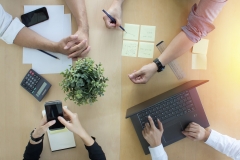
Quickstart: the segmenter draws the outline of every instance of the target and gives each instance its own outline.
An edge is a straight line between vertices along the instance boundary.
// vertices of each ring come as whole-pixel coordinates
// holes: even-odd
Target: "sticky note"
[[[138,42],[135,41],[131,41],[123,40],[122,52],[122,56],[136,57],[137,56]]]
[[[64,129],[56,130],[52,131],[50,130],[48,131],[52,134],[61,133],[59,132],[64,132],[68,131],[66,127]]]
[[[193,47],[192,53],[207,54],[209,40],[207,39],[201,39],[198,43],[194,44]]]
[[[156,26],[151,26],[141,25],[140,36],[140,40],[147,41],[155,41],[155,34]]]
[[[139,25],[131,24],[125,24],[124,28],[126,32],[124,32],[123,37],[123,39],[134,40],[138,40],[139,36],[139,30],[140,26]]]
[[[154,50],[154,43],[140,42],[139,45],[138,53],[138,57],[145,58],[153,58]]]
[[[207,69],[207,56],[204,54],[192,54],[192,69]]]

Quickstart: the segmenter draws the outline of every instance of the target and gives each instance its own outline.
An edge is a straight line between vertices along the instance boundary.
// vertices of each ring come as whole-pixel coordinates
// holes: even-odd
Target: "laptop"
[[[126,118],[130,118],[132,122],[145,154],[149,154],[149,148],[148,150],[149,145],[142,135],[142,131],[145,125],[148,121],[147,117],[150,115],[153,119],[156,126],[158,129],[157,118],[162,122],[164,130],[163,135],[161,140],[164,147],[165,147],[186,137],[181,133],[187,126],[190,122],[194,122],[200,125],[205,128],[209,127],[209,123],[208,121],[201,102],[198,94],[196,88],[197,87],[209,81],[207,80],[192,80],[181,85],[168,91],[139,104],[136,105],[128,109],[126,114]]]

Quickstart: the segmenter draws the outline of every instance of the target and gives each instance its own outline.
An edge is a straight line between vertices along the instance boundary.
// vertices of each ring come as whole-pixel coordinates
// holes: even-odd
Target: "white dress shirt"
[[[212,129],[209,137],[205,143],[220,152],[235,160],[240,160],[240,140],[237,140],[226,135],[223,135],[219,133]],[[168,158],[168,157],[162,145],[161,143],[161,145],[154,148],[149,147],[150,152],[152,159],[153,160],[167,160]]]
[[[6,12],[5,11],[0,3],[0,38],[8,44],[13,44],[13,42],[15,38],[19,32],[24,26],[25,28],[24,24],[22,24],[18,18],[16,18],[13,20],[12,16]]]

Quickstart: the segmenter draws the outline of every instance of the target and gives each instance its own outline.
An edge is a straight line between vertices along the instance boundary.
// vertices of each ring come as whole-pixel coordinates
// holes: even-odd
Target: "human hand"
[[[192,122],[184,129],[186,130],[182,131],[183,134],[190,139],[195,141],[199,140],[200,141],[205,141],[203,142],[207,141],[208,138],[211,132],[211,130],[209,129],[205,129],[198,124],[194,122]]]
[[[159,130],[158,127],[157,129],[151,117],[149,116],[148,115],[148,119],[150,123],[150,126],[148,122],[147,124],[146,122],[145,127],[142,132],[143,136],[149,144],[151,148],[157,147],[157,146],[161,145],[161,138],[164,130],[162,124],[158,118],[157,122],[158,121]]]
[[[91,47],[89,45],[89,36],[88,29],[78,29],[78,31],[73,35],[76,36],[77,36],[77,41],[73,40],[68,42],[64,48],[65,50],[69,50],[70,54],[69,54],[68,58],[72,58],[73,60],[77,60],[79,58],[84,58],[89,52]]]
[[[65,115],[69,118],[70,122],[67,122],[63,117],[59,116],[58,119],[61,123],[71,131],[78,135],[82,138],[87,134],[85,130],[82,126],[78,118],[78,117],[77,113],[73,113],[69,110],[67,108],[63,108],[64,114]]]
[[[33,138],[38,138],[42,136],[42,135],[46,133],[47,129],[56,123],[56,120],[54,120],[47,122],[46,116],[44,116],[41,121],[39,125],[34,131],[32,135]]]
[[[149,64],[144,66],[140,69],[141,70],[135,71],[131,74],[128,75],[130,80],[134,83],[137,84],[143,84],[147,83],[152,76],[156,73],[158,69],[155,63],[151,63]]]
[[[108,29],[118,28],[121,24],[121,20],[122,10],[121,5],[122,3],[118,1],[113,1],[112,5],[110,7],[107,11],[116,21],[116,23],[111,23],[111,19],[106,15],[103,16],[103,20],[105,21],[105,24]]]

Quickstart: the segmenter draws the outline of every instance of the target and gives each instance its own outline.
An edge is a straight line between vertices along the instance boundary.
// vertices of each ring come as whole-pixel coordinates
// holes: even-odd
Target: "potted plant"
[[[80,105],[87,104],[91,104],[97,101],[97,97],[99,96],[103,96],[105,91],[106,86],[106,81],[108,81],[108,78],[104,77],[103,74],[104,70],[102,67],[101,63],[99,64],[94,64],[94,61],[90,58],[83,58],[85,59],[80,59],[76,61],[75,66],[71,66],[70,69],[68,69],[63,72],[60,73],[62,74],[64,78],[60,85],[62,89],[66,95],[65,101],[68,99],[73,101],[76,104],[80,106]]]

